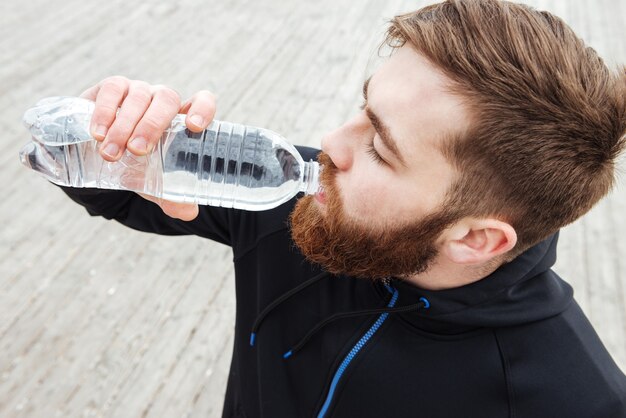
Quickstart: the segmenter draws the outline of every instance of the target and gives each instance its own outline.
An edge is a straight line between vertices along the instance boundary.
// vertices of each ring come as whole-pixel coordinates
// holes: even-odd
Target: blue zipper
[[[317,418],[323,418],[327,412],[333,398],[337,385],[343,374],[351,362],[379,328],[386,319],[389,314],[387,313],[382,313],[375,322],[353,347],[344,359],[334,375],[327,397],[320,411],[317,416]],[[398,291],[387,284],[384,285],[390,293],[394,293],[387,307],[394,307],[398,297]]]

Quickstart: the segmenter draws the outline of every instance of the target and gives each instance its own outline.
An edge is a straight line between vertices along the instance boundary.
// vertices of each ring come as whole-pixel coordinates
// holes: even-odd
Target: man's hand
[[[194,132],[201,132],[212,122],[216,108],[214,94],[204,90],[198,92],[182,104],[179,94],[170,88],[160,85],[151,85],[145,82],[118,76],[113,76],[104,79],[84,92],[79,96],[96,102],[91,122],[90,131],[92,135],[100,144],[100,153],[105,160],[112,162],[118,160],[127,149],[132,153],[139,156],[145,155],[152,150],[170,124],[175,115],[179,113],[188,114],[185,121],[188,129]],[[187,221],[194,219],[198,214],[198,206],[194,204],[186,204],[171,202],[143,194],[139,195],[158,204],[167,215]]]

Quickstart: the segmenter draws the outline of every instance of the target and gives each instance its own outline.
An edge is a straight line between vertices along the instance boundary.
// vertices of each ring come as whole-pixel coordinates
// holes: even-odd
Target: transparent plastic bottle
[[[21,163],[61,186],[98,188],[139,192],[173,201],[251,210],[266,210],[282,204],[300,192],[313,195],[318,191],[320,167],[316,161],[304,162],[296,148],[279,135],[269,130],[216,120],[202,133],[194,133],[185,128],[185,114],[176,116],[151,153],[145,156],[137,156],[127,151],[117,162],[107,162],[98,153],[98,142],[91,137],[89,128],[95,102],[75,97],[52,97],[41,100],[24,114],[23,121],[32,134],[32,141],[25,145],[20,152]]]

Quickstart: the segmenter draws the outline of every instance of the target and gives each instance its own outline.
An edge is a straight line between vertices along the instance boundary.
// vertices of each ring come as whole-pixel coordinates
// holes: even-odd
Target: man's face
[[[440,207],[449,186],[454,178],[454,171],[437,148],[437,143],[447,134],[460,133],[469,126],[467,114],[458,98],[446,91],[447,78],[423,57],[407,45],[396,51],[364,85],[366,98],[364,109],[351,120],[323,138],[320,162],[324,167],[321,178],[324,193],[300,199],[291,217],[293,239],[307,257],[332,272],[372,278],[413,275],[427,270],[438,255],[438,237],[452,220]]]

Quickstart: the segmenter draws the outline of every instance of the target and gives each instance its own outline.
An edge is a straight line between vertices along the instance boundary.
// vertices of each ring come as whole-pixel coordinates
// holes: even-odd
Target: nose
[[[356,117],[351,120],[340,127],[329,133],[322,139],[321,144],[322,151],[328,155],[339,170],[347,171],[352,166],[354,158],[354,152],[358,143],[360,143],[360,135],[363,135],[362,123],[359,122],[360,118]]]
[[[339,171],[340,170],[345,171],[350,168],[352,161],[351,153],[348,146],[348,142],[344,136],[343,138],[339,129],[336,129],[324,137],[321,142],[322,151],[328,155]]]

